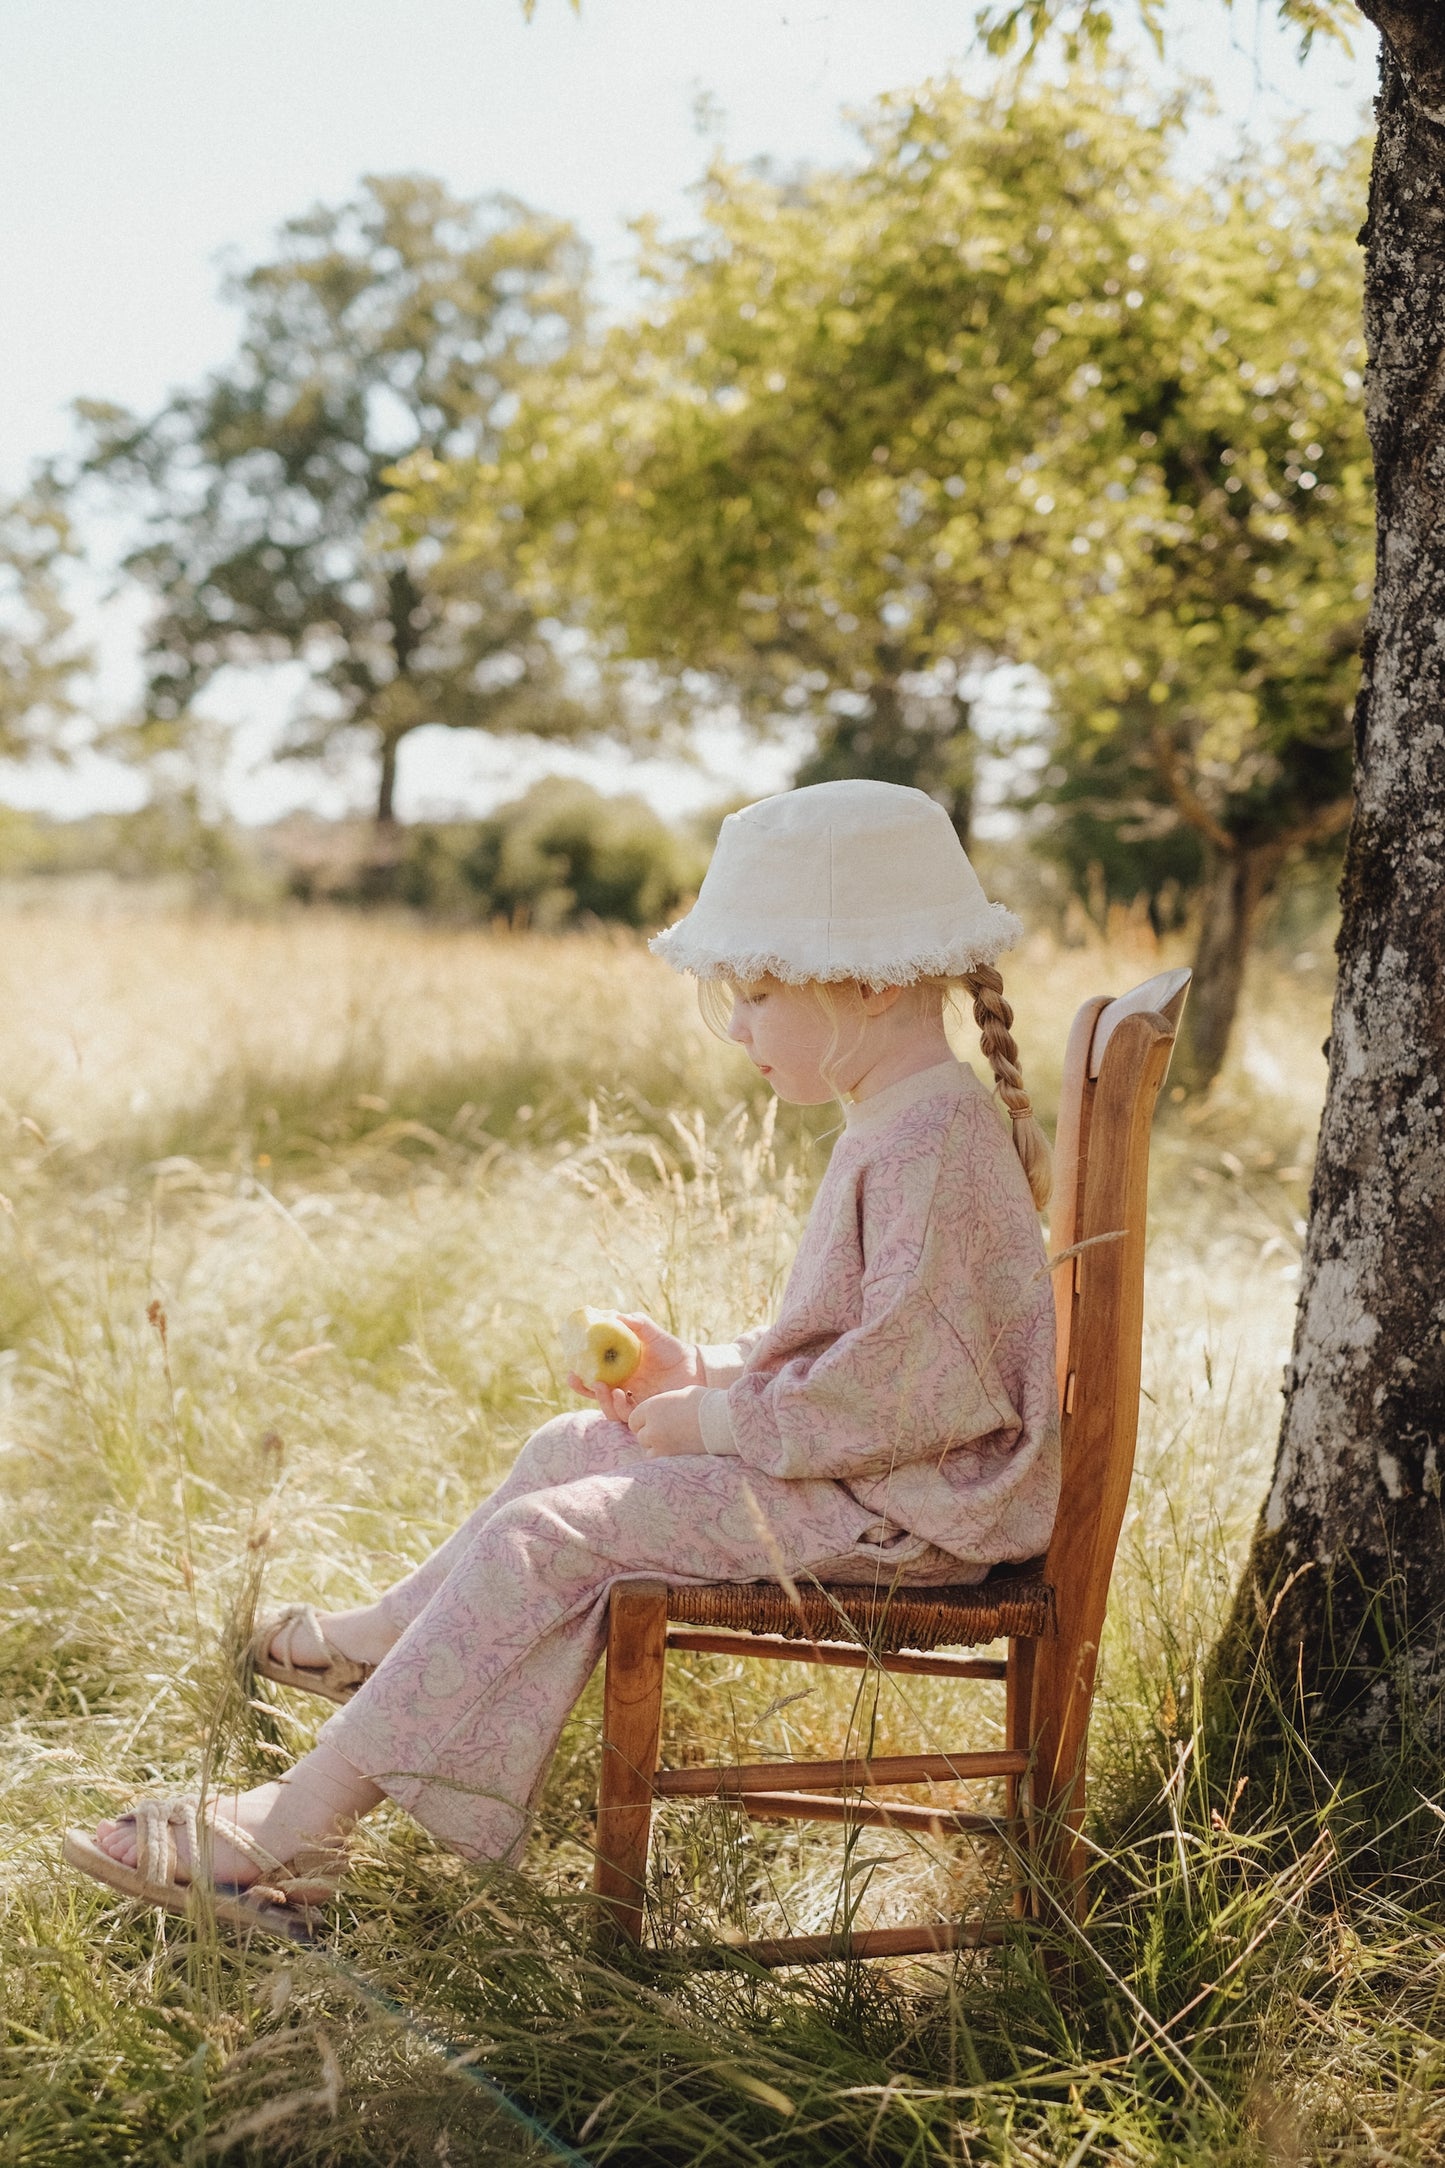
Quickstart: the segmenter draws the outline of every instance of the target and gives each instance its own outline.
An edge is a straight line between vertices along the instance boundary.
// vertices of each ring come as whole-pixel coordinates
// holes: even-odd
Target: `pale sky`
[[[625,220],[648,211],[679,227],[691,217],[688,193],[719,137],[730,156],[825,163],[850,155],[844,110],[956,65],[977,76],[985,65],[971,49],[974,0],[582,0],[540,0],[529,24],[518,0],[0,0],[0,489],[17,485],[33,460],[66,445],[70,401],[92,395],[144,410],[227,356],[235,323],[215,292],[223,259],[263,252],[277,223],[316,200],[343,198],[363,172],[427,170],[465,194],[501,188],[579,223],[619,293],[628,254]],[[1267,9],[1175,0],[1171,66],[1207,79],[1223,109],[1190,146],[1201,162],[1227,149],[1240,126],[1263,136],[1293,118],[1318,137],[1342,142],[1364,123],[1374,82],[1374,35],[1361,19],[1352,59],[1323,44],[1303,69]],[[452,805],[480,810],[549,767],[569,766],[610,789],[639,786],[673,809],[786,780],[786,762],[716,742],[713,774],[495,749],[473,733],[423,732],[403,750],[402,812]],[[298,769],[253,773],[276,712],[277,688],[234,677],[211,698],[215,713],[251,720],[226,795],[243,818],[265,818],[302,799],[336,812],[368,797],[364,774],[319,783]],[[64,777],[0,768],[0,798],[69,812],[134,798],[134,780],[93,762]],[[87,627],[101,630],[106,660],[98,704],[114,712],[134,682],[135,610],[87,608]]]

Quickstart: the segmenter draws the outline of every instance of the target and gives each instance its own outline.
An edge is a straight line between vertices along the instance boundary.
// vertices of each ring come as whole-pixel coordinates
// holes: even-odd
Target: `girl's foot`
[[[281,1789],[279,1783],[268,1783],[246,1793],[219,1795],[215,1802],[218,1813],[243,1827],[285,1864],[302,1843],[299,1835],[288,1845],[271,1826],[276,1799]],[[122,1865],[135,1869],[139,1856],[139,1832],[132,1817],[101,1821],[94,1834],[97,1846]],[[259,1867],[229,1844],[218,1834],[213,1834],[210,1845],[211,1874],[216,1881],[248,1888],[259,1876]],[[177,1826],[173,1834],[177,1855],[175,1879],[180,1882],[190,1881],[194,1865],[186,1832]],[[305,1841],[325,1841],[318,1835]]]
[[[381,1800],[382,1792],[332,1748],[323,1744],[299,1761],[284,1779],[266,1783],[244,1792],[218,1795],[213,1802],[218,1815],[235,1823],[285,1866],[299,1852],[338,1845],[347,1827]],[[261,1876],[257,1864],[217,1835],[212,1834],[208,1869],[214,1881],[246,1889]],[[139,1859],[139,1835],[133,1819],[122,1817],[101,1822],[94,1840],[100,1849],[123,1865],[134,1869]],[[172,1833],[177,1854],[176,1881],[189,1881],[194,1867],[185,1830],[177,1826]]]
[[[288,1625],[280,1627],[269,1648],[272,1659],[302,1669],[327,1670],[336,1652],[358,1664],[374,1666],[383,1659],[400,1635],[379,1616],[379,1606],[368,1606],[333,1614],[316,1614],[313,1619],[303,1614]]]

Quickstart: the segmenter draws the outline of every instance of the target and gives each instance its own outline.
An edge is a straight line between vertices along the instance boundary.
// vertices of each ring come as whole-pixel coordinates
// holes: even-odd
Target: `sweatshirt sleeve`
[[[762,1337],[767,1328],[759,1327],[740,1335],[730,1343],[699,1346],[697,1351],[702,1361],[705,1385],[714,1388],[727,1388],[742,1374],[753,1348]]]
[[[996,1381],[988,1382],[957,1332],[937,1308],[916,1273],[899,1273],[864,1285],[862,1321],[814,1355],[794,1357],[773,1375],[745,1371],[728,1389],[705,1392],[698,1415],[707,1452],[734,1454],[746,1464],[774,1477],[846,1480],[883,1475],[911,1461],[934,1460],[971,1440],[1019,1430],[1021,1420]]]

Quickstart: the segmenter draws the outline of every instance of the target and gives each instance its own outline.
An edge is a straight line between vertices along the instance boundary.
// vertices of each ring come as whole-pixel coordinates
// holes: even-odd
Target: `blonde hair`
[[[1013,1010],[1004,996],[1002,976],[993,965],[982,964],[957,977],[920,977],[911,988],[936,995],[940,1007],[962,991],[970,998],[983,1052],[994,1075],[996,1092],[1008,1115],[1014,1148],[1023,1167],[1036,1208],[1044,1210],[1052,1190],[1052,1149],[1035,1116],[1023,1080],[1018,1048],[1012,1034]],[[706,1024],[720,1037],[727,1037],[734,989],[731,980],[713,978],[698,981],[699,1004]],[[838,1053],[839,1018],[831,984],[811,980],[811,990],[833,1023],[833,1036],[821,1074],[831,1083],[826,1064]]]
[[[1024,1087],[1017,1045],[1012,1035],[1013,1012],[1003,993],[1002,977],[993,965],[980,965],[947,986],[951,994],[955,985],[970,996],[983,1050],[994,1075],[996,1091],[1009,1116],[1013,1144],[1027,1178],[1034,1203],[1041,1212],[1048,1203],[1052,1189],[1053,1157],[1049,1141],[1033,1113],[1031,1101]]]

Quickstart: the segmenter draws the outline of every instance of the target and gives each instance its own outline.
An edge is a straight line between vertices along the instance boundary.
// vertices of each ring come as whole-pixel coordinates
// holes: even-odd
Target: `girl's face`
[[[743,1048],[782,1100],[797,1105],[819,1105],[835,1097],[835,1088],[848,1089],[849,1058],[861,1018],[849,1018],[845,987],[836,989],[836,1018],[830,1015],[811,988],[767,979],[736,984],[728,1037]],[[821,1071],[825,1062],[834,1075],[831,1084]]]

